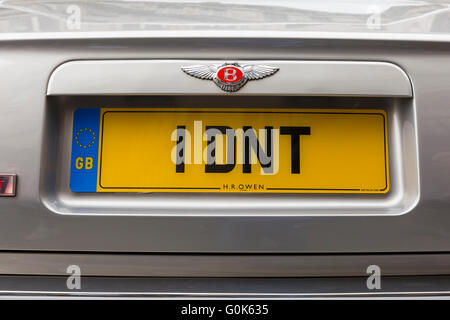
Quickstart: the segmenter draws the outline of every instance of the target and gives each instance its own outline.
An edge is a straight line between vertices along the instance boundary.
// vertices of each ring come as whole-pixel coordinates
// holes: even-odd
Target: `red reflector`
[[[16,175],[14,174],[10,174],[8,175],[0,175],[0,196],[15,196],[16,182]]]

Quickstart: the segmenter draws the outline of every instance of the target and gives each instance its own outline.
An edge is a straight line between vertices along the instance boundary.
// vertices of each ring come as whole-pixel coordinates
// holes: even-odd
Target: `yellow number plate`
[[[75,114],[71,180],[71,189],[76,192],[212,192],[235,193],[385,193],[389,191],[388,151],[386,113],[382,110],[299,109],[166,109],[143,108],[102,108],[98,109],[78,109]],[[96,116],[85,116],[90,112],[98,112]]]

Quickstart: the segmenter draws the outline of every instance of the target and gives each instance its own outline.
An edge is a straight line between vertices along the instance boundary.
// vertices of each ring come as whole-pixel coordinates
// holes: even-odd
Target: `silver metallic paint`
[[[307,277],[363,277],[367,276],[366,270],[369,265],[376,264],[381,268],[383,277],[394,276],[419,275],[438,275],[447,274],[450,269],[450,254],[423,253],[409,254],[341,254],[304,255],[262,254],[243,255],[227,254],[167,254],[99,253],[27,252],[1,252],[0,257],[0,274],[45,275],[67,275],[66,270],[69,265],[75,264],[79,266],[83,276],[142,277],[241,277],[245,278],[272,277],[284,278]]]
[[[450,72],[448,43],[407,41],[284,39],[268,38],[250,39],[243,36],[239,38],[104,39],[21,41],[2,41],[0,55],[1,81],[0,94],[2,98],[0,113],[8,125],[0,127],[0,146],[5,153],[0,162],[3,171],[19,173],[18,197],[0,202],[0,245],[3,250],[45,250],[173,252],[298,252],[333,253],[354,252],[413,252],[450,250],[450,218],[448,214],[450,202],[449,165],[446,156],[450,151],[449,139],[450,133],[448,76]],[[69,130],[58,126],[58,121],[53,121],[46,92],[46,85],[51,72],[59,65],[67,61],[83,59],[162,59],[206,60],[216,59],[259,60],[340,60],[387,61],[398,65],[408,74],[413,86],[414,98],[405,109],[399,106],[397,110],[415,110],[417,114],[417,127],[412,116],[400,116],[396,133],[412,137],[417,129],[421,188],[420,200],[415,208],[407,214],[395,216],[366,215],[352,216],[301,216],[279,217],[261,214],[256,210],[252,216],[219,216],[205,207],[202,216],[164,217],[138,216],[124,216],[128,211],[119,209],[122,198],[111,202],[116,213],[123,213],[114,217],[54,214],[48,207],[58,205],[56,198],[44,198],[53,190],[48,181],[55,181],[57,170],[45,171],[46,165],[58,166],[49,155],[58,154],[58,135],[48,133]],[[98,202],[94,197],[93,202],[86,202],[89,210],[99,210],[108,200]],[[405,150],[414,163],[414,142],[411,149]],[[140,199],[144,204],[148,196],[142,194]],[[333,102],[330,97],[322,103]],[[57,108],[65,108],[64,101]]]

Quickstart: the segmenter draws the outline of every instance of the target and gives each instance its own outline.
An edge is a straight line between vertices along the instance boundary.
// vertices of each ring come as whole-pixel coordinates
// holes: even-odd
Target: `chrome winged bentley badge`
[[[221,89],[228,92],[233,92],[237,91],[245,85],[250,80],[258,80],[272,75],[277,72],[280,68],[260,65],[240,65],[237,63],[223,63],[225,64],[201,65],[193,65],[180,68],[189,75],[200,79],[211,80]]]

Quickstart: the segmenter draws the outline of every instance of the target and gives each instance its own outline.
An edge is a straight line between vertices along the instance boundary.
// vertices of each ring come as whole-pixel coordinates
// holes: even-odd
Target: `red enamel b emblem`
[[[239,68],[232,66],[226,66],[221,68],[220,68],[217,73],[217,77],[222,81],[228,83],[234,83],[238,82],[242,79],[243,75],[243,73]]]
[[[200,79],[211,80],[221,89],[228,92],[235,92],[241,88],[250,80],[258,80],[272,75],[277,72],[280,68],[261,65],[246,65],[248,64],[241,65],[238,63],[223,63],[225,64],[196,65],[181,67],[182,70],[189,75]]]

